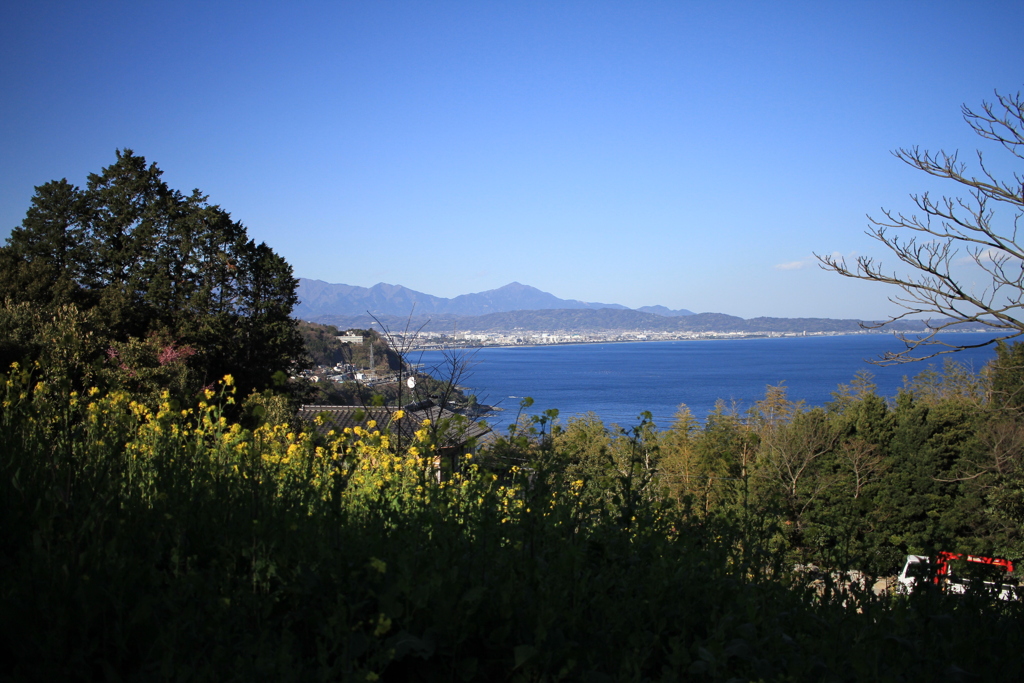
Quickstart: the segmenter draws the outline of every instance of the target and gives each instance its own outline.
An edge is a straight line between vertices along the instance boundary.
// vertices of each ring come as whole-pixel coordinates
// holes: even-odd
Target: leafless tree
[[[771,430],[762,432],[760,450],[761,476],[781,493],[786,503],[798,522],[812,502],[834,482],[833,473],[820,469],[819,461],[826,455],[834,450],[840,435],[822,410],[817,408],[806,412],[797,412],[792,420]]]
[[[921,213],[906,214],[883,209],[883,219],[873,219],[866,233],[883,244],[909,269],[909,275],[887,270],[873,257],[861,256],[851,265],[842,257],[815,254],[823,268],[847,277],[892,285],[903,291],[889,298],[904,310],[876,327],[912,316],[930,316],[926,335],[900,335],[906,349],[887,353],[878,363],[891,364],[915,361],[968,348],[976,348],[1024,335],[1024,242],[1019,241],[1017,232],[1024,209],[1024,176],[1014,172],[1011,180],[1001,180],[987,167],[981,152],[977,152],[977,173],[959,160],[958,153],[932,152],[915,147],[894,150],[893,155],[910,166],[937,178],[952,180],[965,195],[934,198],[927,192],[910,196]],[[1024,100],[1020,94],[1000,95],[997,91],[995,102],[983,102],[979,112],[962,106],[964,121],[982,138],[997,143],[1017,159],[1024,159]],[[976,323],[992,329],[993,337],[977,343],[952,345],[936,335],[963,323]],[[978,292],[965,277],[954,272],[958,263],[965,260],[984,272],[985,285]]]
[[[442,418],[443,411],[448,408],[460,391],[461,385],[469,379],[474,364],[473,353],[462,349],[443,349],[440,361],[431,367],[416,369],[420,365],[409,362],[422,330],[430,323],[429,319],[414,330],[412,322],[414,310],[410,312],[402,332],[394,332],[373,314],[368,311],[368,315],[374,319],[389,347],[400,356],[400,365],[397,377],[397,408],[404,407],[406,396],[410,404],[420,403],[424,398],[420,391],[420,386],[415,380],[418,375],[427,375],[440,382],[436,394],[429,398],[437,407],[437,419],[433,419],[428,429],[435,441],[457,439],[468,429],[473,420],[456,417]],[[400,448],[401,438],[399,429],[397,443]],[[414,379],[410,385],[406,383],[410,377]]]
[[[854,499],[858,499],[866,485],[881,478],[887,468],[884,458],[878,446],[859,438],[855,438],[843,443],[840,447],[839,451],[842,461],[849,469],[851,486]]]

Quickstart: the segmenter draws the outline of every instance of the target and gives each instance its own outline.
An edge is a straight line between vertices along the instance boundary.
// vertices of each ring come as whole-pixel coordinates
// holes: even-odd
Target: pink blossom
[[[158,361],[159,365],[163,366],[183,360],[195,354],[195,350],[191,346],[175,347],[173,343],[162,349],[158,355]]]

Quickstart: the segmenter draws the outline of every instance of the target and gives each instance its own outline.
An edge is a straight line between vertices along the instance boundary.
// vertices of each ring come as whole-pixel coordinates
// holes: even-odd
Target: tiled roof
[[[432,425],[441,424],[443,431],[438,446],[443,447],[461,446],[471,439],[479,439],[490,433],[490,428],[474,422],[449,410],[440,408],[428,401],[403,408],[404,416],[395,422],[392,417],[395,407],[315,405],[303,405],[298,412],[298,418],[312,424],[317,416],[323,416],[323,421],[314,428],[324,436],[331,430],[340,433],[343,429],[358,426],[366,428],[368,421],[375,420],[377,429],[400,433],[402,439],[412,439],[414,432],[420,429],[424,420],[430,419]]]

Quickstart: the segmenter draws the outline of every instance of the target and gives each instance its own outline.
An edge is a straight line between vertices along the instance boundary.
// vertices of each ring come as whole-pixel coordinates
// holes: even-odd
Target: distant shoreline
[[[875,336],[888,335],[899,341],[895,331],[851,331],[849,332],[829,332],[802,334],[792,333],[773,335],[759,333],[743,334],[724,334],[717,336],[679,338],[675,339],[619,339],[572,341],[561,341],[546,343],[524,343],[516,344],[500,343],[478,344],[459,344],[442,346],[413,346],[409,352],[424,351],[440,351],[473,350],[492,348],[539,348],[560,346],[588,346],[596,344],[640,344],[658,342],[730,341],[760,339],[799,339],[858,336],[870,335]],[[966,330],[949,333],[954,334],[983,334],[985,330]]]

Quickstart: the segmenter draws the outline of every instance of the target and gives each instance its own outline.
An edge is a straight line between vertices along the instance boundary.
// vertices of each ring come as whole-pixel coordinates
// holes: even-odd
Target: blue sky
[[[382,281],[449,298],[518,281],[566,298],[758,316],[875,318],[892,312],[885,287],[847,280],[816,268],[811,252],[882,256],[886,253],[862,232],[881,207],[910,210],[910,192],[953,190],[904,166],[888,152],[902,146],[968,151],[985,146],[961,120],[959,107],[1021,89],[1024,82],[1024,2],[419,2],[142,2],[6,3],[0,13],[0,239],[21,221],[36,184],[63,177],[77,184],[114,160],[114,149],[127,147],[159,164],[171,186],[186,192],[198,187],[287,259],[298,276],[367,287]],[[998,149],[988,149],[993,165],[1013,170]]]

